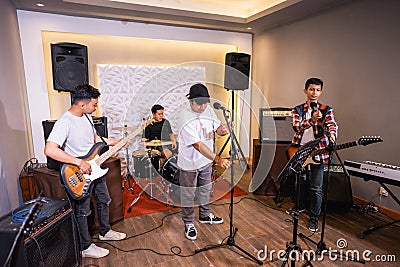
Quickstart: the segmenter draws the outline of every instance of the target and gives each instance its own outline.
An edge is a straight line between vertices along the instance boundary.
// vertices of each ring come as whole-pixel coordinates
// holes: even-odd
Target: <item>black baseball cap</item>
[[[207,88],[205,85],[198,83],[199,84],[194,84],[190,89],[189,94],[186,95],[188,99],[193,100],[198,104],[210,103],[210,96]]]

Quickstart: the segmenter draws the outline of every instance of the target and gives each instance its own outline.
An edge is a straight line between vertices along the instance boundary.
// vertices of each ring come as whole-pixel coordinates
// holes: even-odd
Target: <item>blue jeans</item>
[[[323,185],[324,165],[322,164],[316,165],[310,164],[311,168],[310,187],[310,219],[318,219],[321,209],[323,193]]]
[[[111,229],[109,222],[109,205],[111,201],[108,191],[106,183],[106,177],[104,176],[100,178],[93,181],[90,188],[90,195],[80,200],[74,200],[72,201],[77,222],[79,233],[80,240],[81,250],[87,249],[92,243],[88,225],[88,217],[91,213],[90,204],[91,195],[93,195],[96,201],[98,221],[99,225],[99,234],[103,236]]]
[[[209,205],[210,199],[210,194],[212,187],[211,179],[212,169],[211,164],[209,164],[195,171],[191,171],[179,170],[179,180],[181,188],[182,221],[186,224],[193,224],[195,215],[194,208],[194,202],[196,191],[198,188],[199,198],[199,217],[207,217],[210,213],[210,209]]]

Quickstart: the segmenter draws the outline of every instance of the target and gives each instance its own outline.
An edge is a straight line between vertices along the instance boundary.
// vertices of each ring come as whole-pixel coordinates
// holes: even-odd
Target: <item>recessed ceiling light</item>
[[[252,30],[252,27],[248,27],[245,29],[249,30]]]
[[[36,5],[39,7],[44,7],[44,4],[42,3],[37,3]]]

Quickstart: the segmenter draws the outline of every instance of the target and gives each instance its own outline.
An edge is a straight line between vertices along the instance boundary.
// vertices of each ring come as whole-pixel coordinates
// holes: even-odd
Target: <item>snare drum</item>
[[[140,178],[148,178],[149,176],[149,167],[148,152],[145,150],[137,150],[133,152],[132,156],[133,158],[134,176]],[[157,150],[151,150],[150,154],[151,156],[150,162],[151,161],[154,168],[151,168],[153,172],[152,175],[153,176],[157,175],[156,170],[157,172],[159,167],[160,152]]]
[[[176,185],[179,185],[179,177],[178,172],[179,170],[177,164],[177,158],[176,156],[172,156],[167,160],[161,169],[161,173],[160,171],[161,176],[169,182]]]

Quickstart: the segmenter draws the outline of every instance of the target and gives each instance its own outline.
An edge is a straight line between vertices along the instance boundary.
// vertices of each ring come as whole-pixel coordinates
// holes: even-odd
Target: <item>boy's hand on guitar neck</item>
[[[119,142],[123,142],[124,144],[122,148],[128,148],[132,143],[132,142],[129,138],[129,140],[126,138],[121,138],[121,139],[117,141]]]

